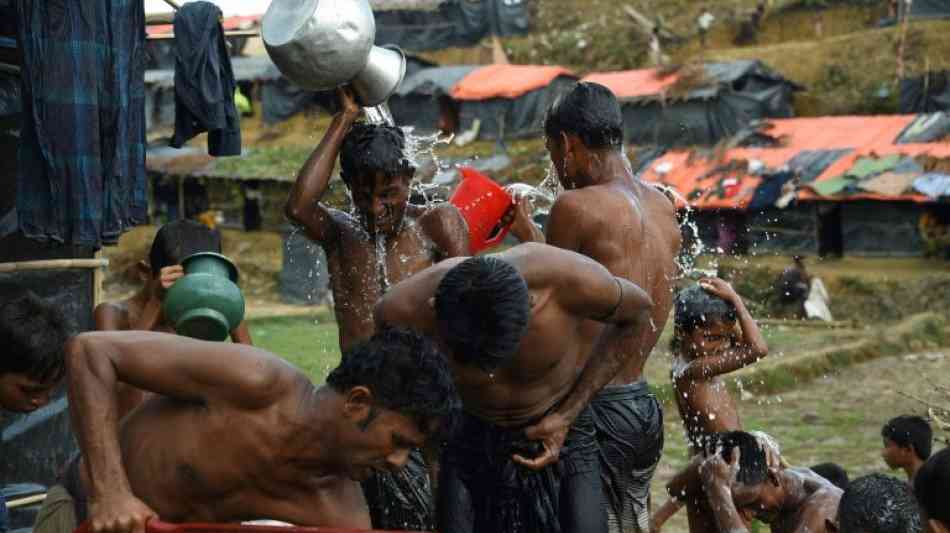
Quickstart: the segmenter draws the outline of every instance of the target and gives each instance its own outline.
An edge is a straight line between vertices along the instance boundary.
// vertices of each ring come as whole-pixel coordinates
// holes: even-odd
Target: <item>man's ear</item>
[[[347,391],[344,395],[343,412],[343,416],[357,423],[361,423],[366,420],[372,410],[373,402],[373,394],[366,386],[354,386]]]
[[[827,532],[832,533],[838,533],[839,529],[837,523],[829,518],[826,518],[825,523],[825,528]]]

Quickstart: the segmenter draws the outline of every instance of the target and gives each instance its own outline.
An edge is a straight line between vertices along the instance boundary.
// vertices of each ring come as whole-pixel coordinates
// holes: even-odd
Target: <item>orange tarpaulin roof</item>
[[[773,127],[765,132],[774,137],[789,136],[787,146],[803,150],[855,148],[873,145],[889,145],[895,143],[899,134],[915,119],[917,115],[887,115],[883,116],[851,116],[800,118],[770,120]]]
[[[618,99],[625,99],[660,94],[678,81],[679,76],[675,73],[661,78],[656,69],[640,69],[627,71],[591,73],[581,81],[597,83],[603,85],[612,91]]]
[[[760,161],[765,168],[777,168],[785,164],[801,150],[789,148],[772,149],[768,148],[738,148],[729,151],[723,159],[712,160],[696,157],[690,162],[690,153],[681,151],[670,152],[651,163],[648,169],[643,172],[641,177],[646,181],[666,184],[674,188],[695,207],[710,209],[744,209],[749,205],[757,188],[761,182],[761,177],[741,171],[724,171],[705,177],[718,167],[726,165],[731,161]],[[724,178],[735,178],[739,183],[731,188],[733,193],[721,197],[716,191]],[[689,199],[690,194],[698,190],[702,192],[699,198]],[[668,171],[663,174],[659,170],[666,167]]]
[[[574,76],[571,70],[558,66],[510,65],[491,65],[476,69],[456,83],[452,90],[452,98],[459,100],[483,100],[493,98],[517,98],[531,91],[547,86],[556,78],[563,75]]]

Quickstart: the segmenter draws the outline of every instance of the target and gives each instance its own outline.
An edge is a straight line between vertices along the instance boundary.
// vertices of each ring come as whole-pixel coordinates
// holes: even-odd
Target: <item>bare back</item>
[[[705,379],[677,378],[674,368],[673,381],[677,406],[685,427],[690,444],[693,448],[702,447],[705,438],[714,433],[738,430],[742,429],[735,403],[725,383],[720,377],[716,376]]]
[[[623,178],[601,185],[590,186],[563,193],[553,209],[547,235],[549,244],[573,250],[593,259],[607,268],[610,273],[633,282],[649,294],[654,304],[650,322],[639,331],[630,346],[639,352],[613,381],[617,385],[640,380],[647,359],[665,327],[672,304],[672,283],[677,274],[675,259],[679,251],[681,238],[674,207],[668,198],[654,188],[634,178]],[[602,324],[587,322],[583,330],[586,341],[591,347],[603,328]],[[564,212],[558,215],[559,208]]]
[[[374,334],[373,307],[389,287],[446,258],[459,255],[467,249],[467,229],[457,210],[449,203],[430,209],[412,206],[407,210],[404,226],[395,238],[373,240],[353,216],[338,210],[329,210],[337,232],[334,241],[323,243],[327,258],[341,349],[345,350],[353,344]]]
[[[283,398],[269,407],[251,410],[222,403],[188,402],[154,395],[125,419],[118,432],[123,464],[133,493],[153,508],[163,520],[174,522],[231,522],[264,518],[273,518],[307,526],[369,527],[368,513],[358,483],[338,476],[314,478],[293,454],[294,430],[303,420],[313,386],[303,375],[284,386]]]
[[[828,533],[827,525],[828,521],[837,523],[837,513],[842,493],[841,489],[807,469],[792,468],[783,471],[783,476],[793,476],[799,478],[802,484],[802,489],[806,494],[804,501],[798,507],[778,516],[770,525],[772,533]]]

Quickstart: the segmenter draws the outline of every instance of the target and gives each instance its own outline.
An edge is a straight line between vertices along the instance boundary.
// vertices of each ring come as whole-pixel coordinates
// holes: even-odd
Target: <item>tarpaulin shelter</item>
[[[726,63],[710,63],[702,65],[701,75],[692,79],[682,70],[666,74],[657,69],[648,69],[590,74],[583,80],[602,84],[611,89],[622,103],[626,141],[635,144],[650,144],[671,147],[695,145],[710,145],[735,134],[755,119],[770,117],[791,117],[793,113],[793,94],[803,88],[784,78],[759,61],[743,60]]]
[[[516,65],[490,65],[473,70],[454,85],[451,92],[452,99],[460,103],[460,130],[468,130],[476,119],[481,122],[479,138],[494,139],[524,137],[540,133],[543,127],[543,120],[547,111],[559,95],[570,89],[578,78],[568,69],[557,66]]]
[[[899,2],[900,10],[900,17],[909,16],[915,19],[927,19],[946,18],[950,17],[950,0],[913,0],[913,2]]]
[[[395,44],[407,50],[426,51],[455,47],[468,47],[478,44],[485,36],[494,35],[505,37],[526,34],[530,28],[530,19],[528,0],[433,0],[429,1],[409,0],[380,0],[372,2],[376,23],[376,44]]]
[[[902,79],[900,83],[900,93],[899,108],[901,113],[926,113],[940,111],[950,111],[950,71],[935,71],[926,73],[917,77]]]
[[[405,78],[389,101],[389,106],[396,123],[402,125],[411,125],[422,131],[431,131],[438,128],[440,109],[440,99],[451,99],[450,95],[454,85],[479,67],[472,65],[424,68]],[[458,105],[453,102],[447,105]]]
[[[660,182],[675,188],[693,208],[705,211],[744,213],[750,243],[760,251],[813,253],[824,250],[838,250],[848,254],[878,254],[905,255],[923,252],[916,226],[921,210],[915,205],[934,204],[942,193],[950,196],[950,175],[943,179],[940,168],[950,173],[950,164],[939,165],[939,160],[950,157],[950,146],[946,143],[907,143],[907,140],[927,138],[928,124],[940,123],[934,116],[904,116],[799,118],[770,121],[765,131],[781,140],[779,147],[735,148],[721,153],[702,155],[698,152],[670,151],[651,162],[641,175],[647,181]],[[875,205],[880,216],[872,224]],[[920,156],[931,157],[921,163]]]

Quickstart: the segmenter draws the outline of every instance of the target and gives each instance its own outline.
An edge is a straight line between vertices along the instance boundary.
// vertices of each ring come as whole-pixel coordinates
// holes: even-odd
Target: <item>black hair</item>
[[[719,452],[727,463],[732,460],[732,450],[737,447],[740,453],[739,468],[737,479],[741,484],[754,485],[764,482],[768,477],[768,469],[766,453],[762,446],[756,437],[749,433],[741,431],[732,431],[714,434],[707,444],[706,455]]]
[[[674,320],[675,326],[684,333],[689,333],[700,326],[721,323],[733,323],[737,318],[737,311],[734,305],[717,296],[706,291],[697,283],[679,291],[674,298],[674,305],[675,309]]]
[[[354,185],[366,185],[354,183],[358,179],[375,179],[376,174],[381,173],[389,178],[405,176],[411,178],[416,170],[415,165],[406,157],[406,139],[403,130],[395,126],[355,123],[344,138],[340,151],[341,178],[348,187],[352,189]]]
[[[544,127],[546,136],[551,139],[557,139],[562,132],[578,136],[585,146],[590,149],[611,148],[620,148],[623,144],[623,119],[620,106],[614,94],[606,86],[588,82],[578,82],[572,90],[559,97],[550,108],[545,119]]]
[[[424,433],[428,433],[433,422],[440,422],[440,431],[447,429],[453,415],[461,406],[446,358],[428,338],[407,329],[395,328],[383,328],[368,339],[352,347],[343,353],[340,364],[326,377],[326,383],[341,394],[355,386],[364,386],[370,389],[378,406],[413,418]]]
[[[0,373],[17,373],[42,383],[57,381],[64,376],[66,369],[64,355],[64,346],[71,333],[71,326],[57,306],[40,298],[31,291],[15,286],[3,286],[0,290],[0,343],[3,347],[3,355],[0,359]]]
[[[178,220],[163,225],[156,234],[152,244],[149,256],[150,266],[153,276],[157,276],[162,268],[180,264],[182,260],[193,254],[201,252],[221,252],[221,238],[220,233],[200,223],[190,220]]]
[[[926,513],[929,519],[935,519],[950,527],[950,505],[947,505],[947,496],[950,492],[950,448],[946,448],[932,455],[918,471],[914,479],[914,493],[921,507]]]
[[[901,447],[906,448],[911,448],[921,461],[925,461],[931,456],[933,434],[932,429],[928,422],[920,416],[903,415],[892,419],[884,425],[881,431],[881,435]]]
[[[815,465],[810,468],[813,472],[830,482],[837,487],[843,490],[849,485],[849,477],[846,470],[841,466],[835,463],[828,462]]]
[[[435,295],[435,310],[441,335],[452,352],[452,356],[463,364],[476,366],[486,371],[491,371],[505,365],[517,352],[530,318],[530,299],[527,284],[516,268],[504,261],[493,257],[481,256],[467,259],[447,272],[438,286]]]
[[[921,533],[921,523],[917,503],[907,484],[893,477],[878,473],[864,476],[852,481],[842,495],[840,500],[837,514],[839,530],[844,533]]]

